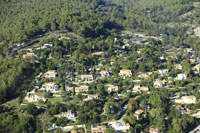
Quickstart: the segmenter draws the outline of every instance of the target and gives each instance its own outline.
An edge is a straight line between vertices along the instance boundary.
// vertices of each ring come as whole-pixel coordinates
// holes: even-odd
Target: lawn
[[[48,98],[48,102],[49,101],[53,104],[57,102],[62,103],[62,97],[51,97],[53,98]]]
[[[36,104],[34,105],[41,107],[46,107],[46,104],[41,102],[35,102],[32,104]]]

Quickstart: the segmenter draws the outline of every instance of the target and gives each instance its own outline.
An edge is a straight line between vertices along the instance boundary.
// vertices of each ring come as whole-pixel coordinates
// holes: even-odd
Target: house
[[[135,111],[134,116],[135,116],[137,120],[141,120],[141,118],[144,113],[145,112],[141,109],[139,109]]]
[[[63,36],[59,37],[59,40],[67,40],[71,38],[68,37]]]
[[[56,78],[57,74],[58,73],[54,70],[50,70],[45,73],[43,75],[44,78]]]
[[[195,64],[196,60],[197,59],[191,59],[193,58],[189,59],[189,60],[191,64]]]
[[[69,132],[71,133],[85,133],[80,129],[75,129],[77,130],[73,129],[73,130]]]
[[[135,92],[139,92],[141,87],[141,85],[137,85],[139,84],[135,85],[134,86],[133,91]]]
[[[148,92],[149,90],[150,89],[146,86],[143,86],[139,85],[135,84],[137,85],[134,85],[133,91],[135,92],[139,92],[143,91],[144,92]]]
[[[195,70],[198,74],[200,71],[200,64],[196,64],[198,65],[194,66],[193,70]]]
[[[140,89],[140,91],[144,92],[148,92],[149,90],[150,89],[146,86],[142,86]]]
[[[66,85],[66,91],[70,91],[73,92],[73,87],[67,87]]]
[[[101,126],[95,125],[91,125],[91,133],[105,133],[106,127],[107,126]]]
[[[175,99],[175,103],[188,104],[195,104],[197,101],[195,96],[183,96],[179,99]]]
[[[132,74],[131,70],[127,69],[124,69],[120,70],[120,74],[119,72],[120,78],[121,76],[124,80],[127,76],[128,77],[132,76]]]
[[[139,37],[143,38],[144,37],[146,36],[146,33],[142,32],[133,32],[133,35]]]
[[[187,48],[186,47],[185,52],[190,53],[194,52],[193,51],[193,49],[191,48]]]
[[[104,52],[100,51],[102,52],[98,52],[92,53],[92,55],[99,56],[103,56],[104,54]]]
[[[29,52],[27,53],[22,56],[23,58],[30,57],[37,57],[37,55],[36,54],[32,52]]]
[[[128,47],[129,47],[131,46],[127,43],[121,47],[123,48],[121,49],[124,49]]]
[[[116,133],[117,132],[128,132],[130,127],[131,126],[127,123],[116,121],[112,121],[114,122],[109,122],[109,125],[113,127]]]
[[[193,6],[195,7],[199,7],[200,6],[200,2],[193,2]]]
[[[109,94],[110,93],[113,92],[117,92],[118,90],[118,86],[111,85],[107,85],[108,89]]]
[[[150,127],[149,129],[149,133],[160,133],[159,129]]]
[[[50,83],[44,83],[40,89],[41,90],[50,91],[48,92],[55,93],[59,91],[55,91],[60,87],[58,85],[53,82],[48,82]]]
[[[53,46],[53,44],[44,44],[41,49],[52,48]]]
[[[196,113],[191,115],[193,117],[200,118],[200,110],[198,109]]]
[[[174,67],[175,65],[175,69],[182,70],[183,66],[182,68],[182,64],[175,64]]]
[[[165,57],[162,55],[160,58],[159,56],[160,60],[165,60]]]
[[[159,74],[162,76],[167,76],[169,71],[168,69],[164,69],[162,70],[158,70]]]
[[[139,73],[137,77],[143,79],[149,78],[149,74],[140,72]]]
[[[154,87],[156,88],[163,87],[165,85],[166,81],[164,80],[155,79],[157,80],[155,81],[154,82]]]
[[[85,124],[83,125],[76,125],[66,126],[61,128],[62,127],[57,127],[60,128],[63,130],[63,132],[68,133],[85,133],[86,132],[86,128]],[[48,130],[51,131],[53,130]],[[55,127],[54,125],[53,127]]]
[[[180,75],[179,73],[175,79],[174,78],[175,82],[177,80],[186,80],[187,79],[187,75],[182,73],[180,73]]]
[[[81,86],[79,87],[75,87],[74,89],[76,93],[87,92],[89,91],[89,86]],[[69,87],[65,89],[68,91],[73,91],[73,87]]]
[[[28,45],[26,44],[23,42],[24,43],[19,44],[21,43],[17,43],[13,44],[12,48],[16,48],[20,49],[26,47]]]
[[[101,77],[106,77],[106,78],[110,77],[110,73],[106,70],[101,70],[100,73]]]
[[[81,75],[79,76],[81,80],[79,81],[82,82],[93,82],[93,80],[94,80],[92,75]]]
[[[88,94],[86,99],[84,99],[84,101],[97,100],[99,99],[99,96],[96,94]]]
[[[118,38],[114,38],[114,42],[115,44],[118,43]]]
[[[74,121],[76,116],[75,115],[77,114],[71,112],[73,111],[70,110],[66,111],[68,112],[63,112],[59,115],[55,115],[59,117],[65,117],[69,120],[70,120]]]
[[[185,103],[189,104],[193,103],[197,103],[195,102],[197,101],[195,96],[183,96],[182,98],[184,102]]]
[[[28,93],[26,97],[25,96],[25,100],[29,102],[33,102],[44,101],[45,102],[46,101],[45,96],[45,94],[41,93]]]

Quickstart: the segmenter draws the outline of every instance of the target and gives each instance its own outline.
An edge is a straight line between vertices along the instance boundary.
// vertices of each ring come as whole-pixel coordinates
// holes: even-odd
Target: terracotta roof
[[[84,78],[93,77],[92,75],[79,75]]]
[[[99,56],[104,55],[104,52],[94,52],[96,53],[92,53],[92,55],[98,55]]]
[[[196,98],[195,96],[183,96],[183,98],[191,99]]]
[[[135,114],[141,114],[145,112],[141,109],[139,109],[135,111]]]
[[[30,95],[36,95],[40,97],[44,97],[46,95],[43,93],[34,93]]]
[[[154,132],[158,132],[159,130],[156,128],[152,128],[151,126],[150,131]]]
[[[104,73],[109,72],[106,70],[101,70],[100,72],[101,74]]]

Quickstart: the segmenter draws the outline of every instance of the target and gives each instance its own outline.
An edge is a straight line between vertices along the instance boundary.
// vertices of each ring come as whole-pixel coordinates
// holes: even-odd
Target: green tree
[[[35,115],[37,111],[37,108],[34,104],[30,103],[29,103],[26,108],[27,109],[27,113],[32,114],[30,115]]]
[[[111,127],[108,128],[107,127],[105,132],[108,133],[115,133],[115,130]]]

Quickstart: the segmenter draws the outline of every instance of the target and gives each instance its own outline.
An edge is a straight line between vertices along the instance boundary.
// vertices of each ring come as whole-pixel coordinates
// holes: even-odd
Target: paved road
[[[198,126],[193,130],[188,133],[200,133],[200,125]]]
[[[123,121],[123,118],[126,112],[127,108],[127,103],[123,108],[122,112],[122,116],[121,117],[118,121]]]

